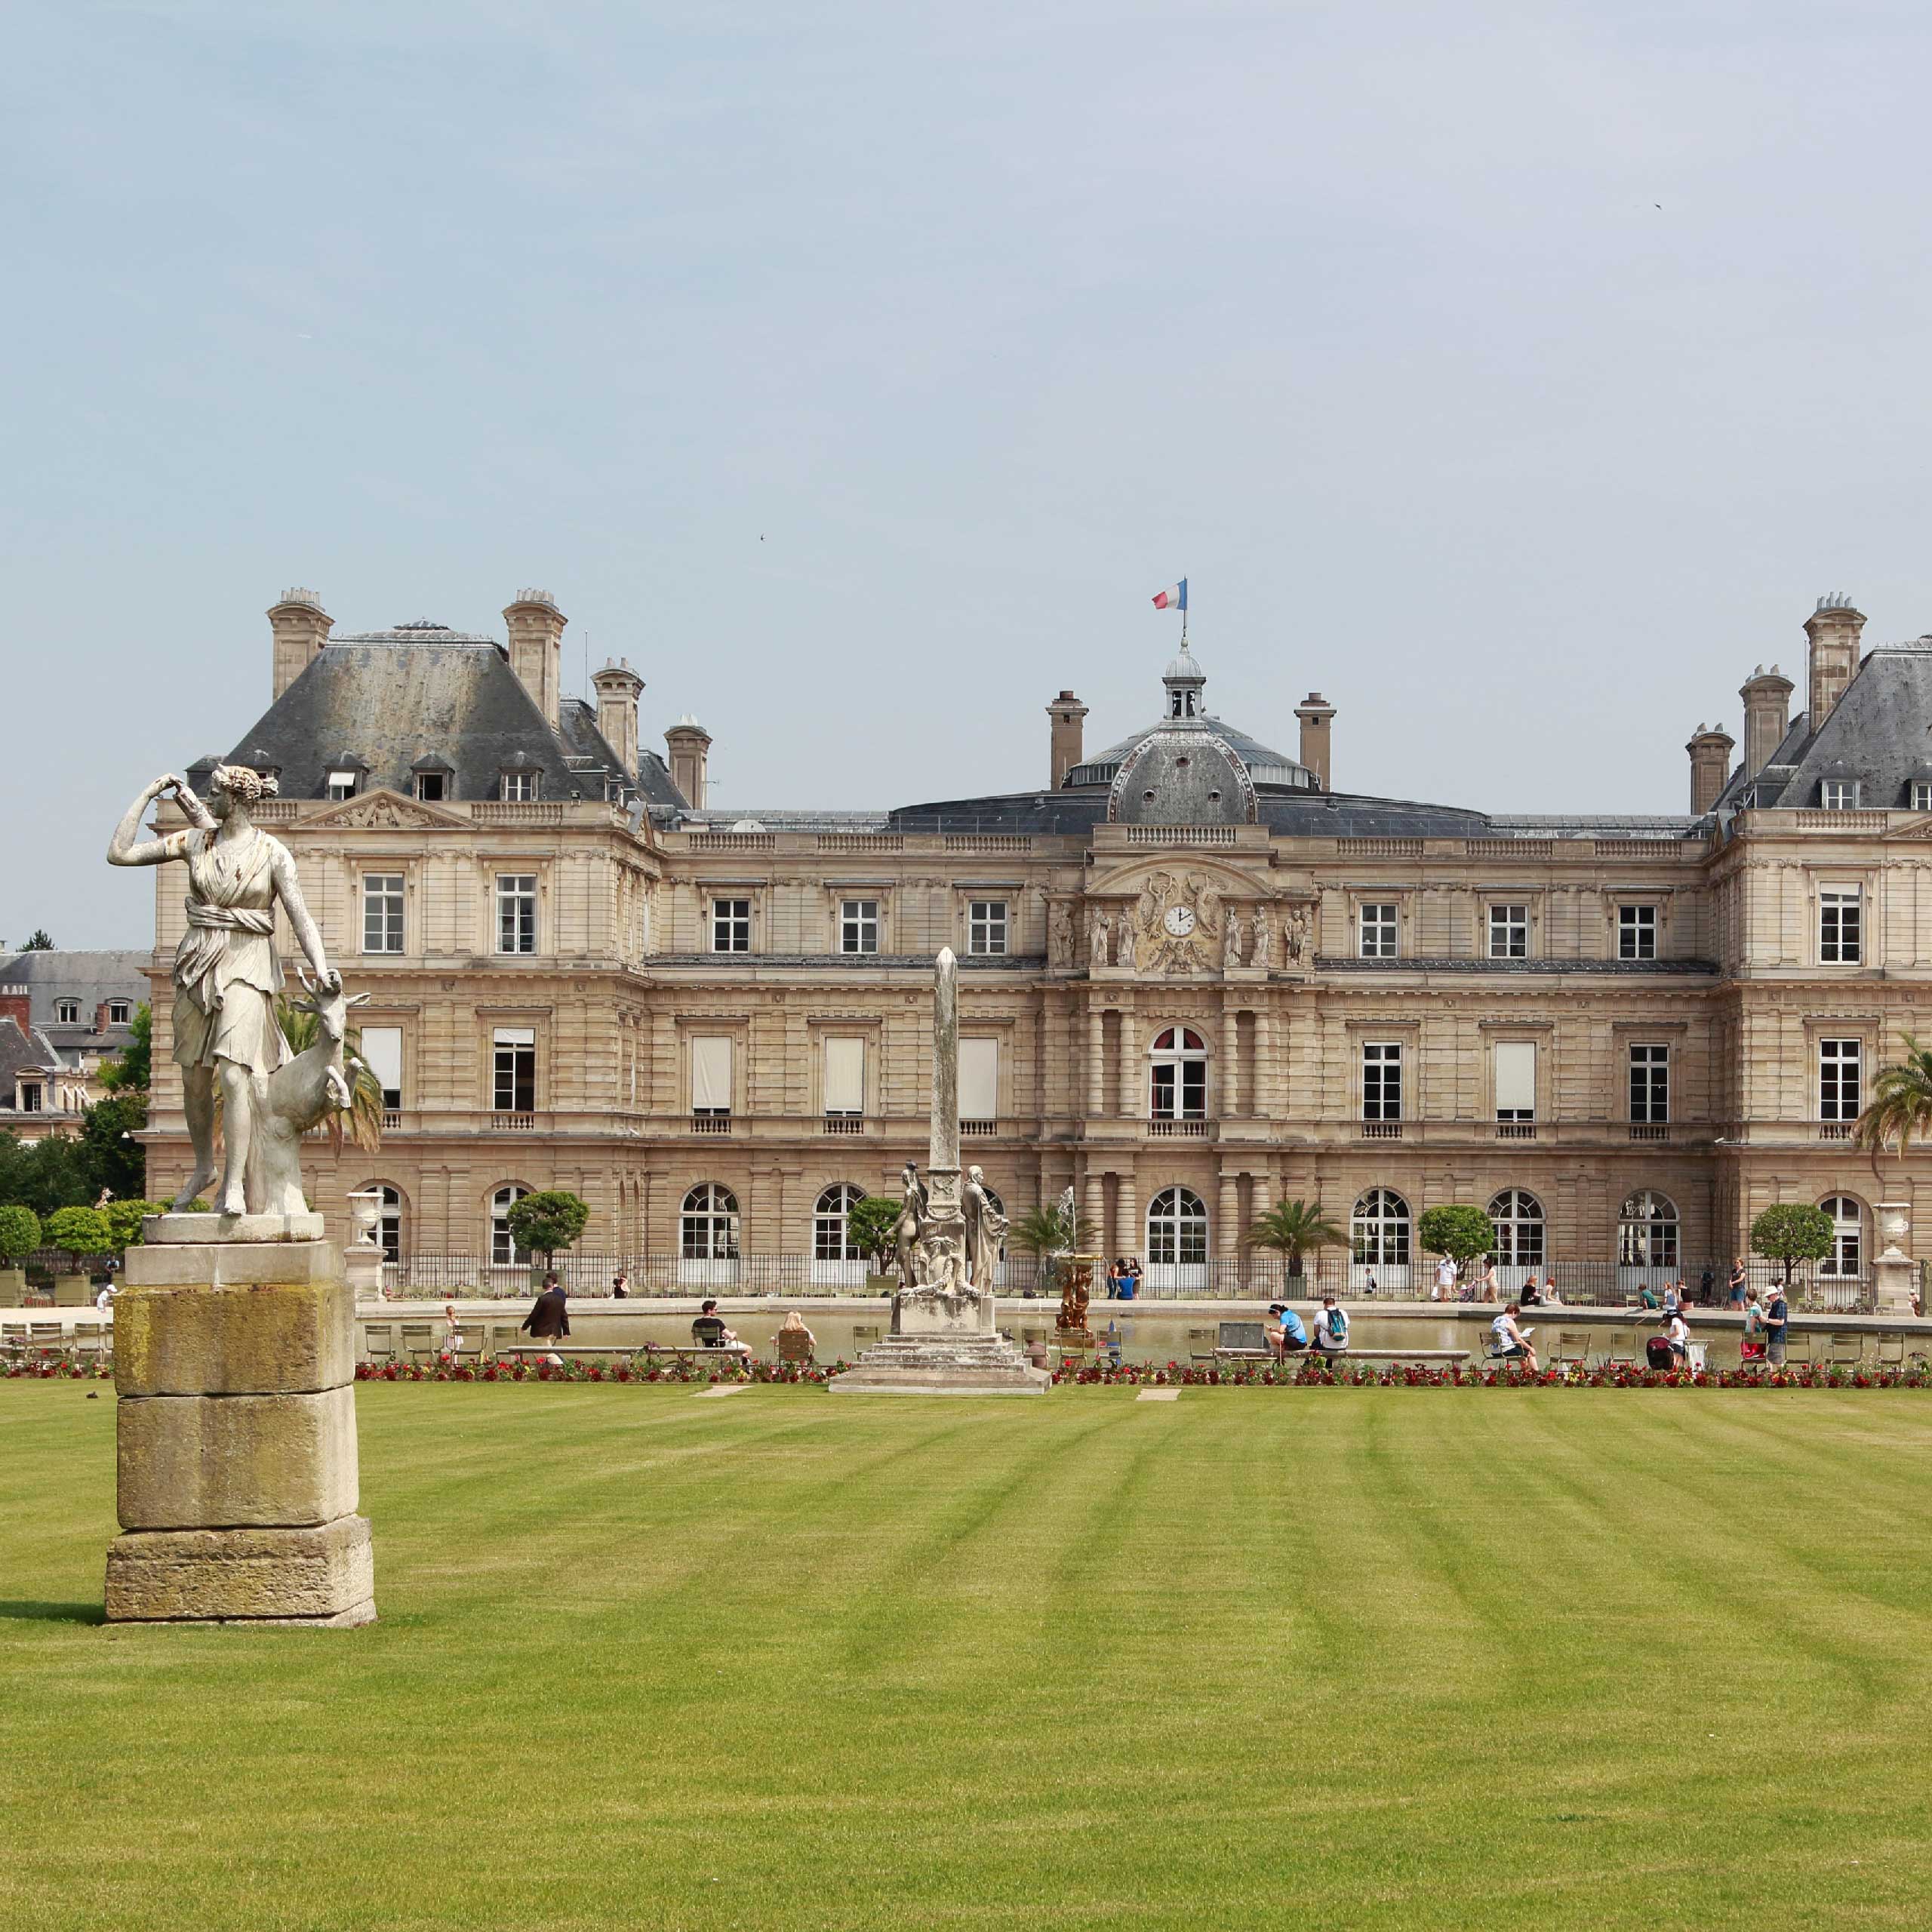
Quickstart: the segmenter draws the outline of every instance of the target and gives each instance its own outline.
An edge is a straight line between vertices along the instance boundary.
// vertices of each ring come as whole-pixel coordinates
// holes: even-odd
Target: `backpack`
[[[1338,1346],[1346,1346],[1349,1324],[1346,1312],[1338,1306],[1327,1312],[1328,1330],[1332,1341]]]

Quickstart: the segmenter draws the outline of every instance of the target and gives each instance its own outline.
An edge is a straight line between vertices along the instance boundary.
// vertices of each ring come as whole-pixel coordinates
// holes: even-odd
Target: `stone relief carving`
[[[1121,968],[1131,970],[1136,966],[1136,931],[1131,921],[1124,916],[1121,919],[1116,962]]]
[[[1300,964],[1306,955],[1312,934],[1312,918],[1307,907],[1297,906],[1290,909],[1287,917],[1286,931],[1286,949],[1287,958],[1291,964]]]
[[[1106,914],[1097,911],[1091,915],[1089,924],[1089,939],[1091,962],[1094,967],[1102,967],[1109,964],[1109,922]]]
[[[1225,970],[1237,969],[1241,964],[1241,927],[1238,920],[1231,912],[1226,921],[1224,936],[1223,964]],[[1257,946],[1259,942],[1260,928],[1257,924]]]
[[[1069,968],[1073,961],[1074,934],[1072,914],[1069,906],[1063,902],[1054,904],[1049,912],[1048,928],[1050,966],[1061,969]]]
[[[1251,964],[1257,968],[1265,971],[1269,969],[1271,961],[1272,920],[1266,908],[1258,910],[1254,923]]]
[[[1204,971],[1213,958],[1208,947],[1223,937],[1223,904],[1222,891],[1211,876],[1194,871],[1178,875],[1160,869],[1148,876],[1131,915],[1146,943],[1146,969],[1173,974]]]

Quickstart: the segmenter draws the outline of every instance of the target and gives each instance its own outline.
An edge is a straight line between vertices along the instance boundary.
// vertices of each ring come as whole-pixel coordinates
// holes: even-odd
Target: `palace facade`
[[[395,1255],[508,1267],[507,1205],[525,1189],[568,1187],[592,1205],[583,1249],[656,1280],[733,1282],[759,1257],[793,1257],[789,1281],[854,1281],[843,1210],[925,1154],[932,955],[949,944],[961,958],[961,1102],[969,1152],[1015,1217],[1072,1187],[1106,1251],[1145,1257],[1157,1284],[1225,1283],[1256,1216],[1296,1197],[1351,1225],[1358,1274],[1398,1288],[1422,1263],[1414,1220],[1438,1202],[1485,1206],[1505,1272],[1574,1261],[1669,1270],[1743,1251],[1751,1217],[1776,1200],[1827,1204],[1840,1230],[1829,1272],[1856,1281],[1872,1253],[1873,1166],[1847,1143],[1872,1076],[1907,1031],[1932,1032],[1932,639],[1868,648],[1848,600],[1826,598],[1808,621],[1804,709],[1776,666],[1743,683],[1743,744],[1701,724],[1689,740],[1687,813],[1512,817],[1346,792],[1334,785],[1334,707],[1311,694],[1292,758],[1213,713],[1201,666],[1184,646],[1159,678],[1158,716],[1089,755],[1084,705],[1064,690],[1049,703],[1041,788],[860,813],[712,807],[706,731],[688,716],[666,730],[663,756],[639,743],[639,675],[607,663],[588,703],[561,691],[562,611],[534,589],[509,604],[501,638],[420,622],[340,637],[313,592],[293,590],[272,610],[272,702],[226,755],[276,776],[259,818],[295,855],[308,903],[361,1008],[362,1048],[385,1092],[380,1151],[309,1149],[312,1195],[343,1235],[349,1190],[383,1188]],[[179,1185],[188,1161],[169,1031],[168,958],[183,927],[180,874],[157,872],[152,1192]],[[1886,1173],[1887,1199],[1915,1196],[1916,1159]]]

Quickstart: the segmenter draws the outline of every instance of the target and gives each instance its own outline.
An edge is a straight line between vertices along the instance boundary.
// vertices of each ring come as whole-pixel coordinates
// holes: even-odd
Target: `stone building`
[[[594,703],[561,691],[562,612],[545,592],[519,592],[500,640],[423,622],[340,637],[312,592],[294,591],[272,609],[273,702],[227,754],[278,777],[261,818],[291,848],[333,955],[363,992],[362,1040],[388,1103],[381,1152],[310,1154],[316,1203],[335,1219],[349,1189],[388,1189],[386,1238],[405,1262],[446,1256],[451,1281],[512,1262],[503,1211],[519,1189],[568,1186],[592,1204],[584,1249],[663,1279],[717,1281],[854,1280],[842,1210],[859,1193],[885,1190],[925,1145],[931,957],[949,943],[962,960],[962,1108],[974,1156],[1014,1215],[1072,1186],[1106,1251],[1143,1256],[1158,1285],[1228,1284],[1241,1274],[1241,1233],[1284,1198],[1315,1200],[1353,1232],[1354,1280],[1398,1289],[1421,1263],[1414,1220],[1437,1202],[1486,1207],[1506,1282],[1531,1266],[1694,1268],[1741,1250],[1752,1215],[1777,1199],[1829,1204],[1841,1230],[1829,1272],[1856,1282],[1872,1254],[1874,1169],[1845,1143],[1872,1078],[1906,1029],[1932,1032],[1932,639],[1866,649],[1858,611],[1828,598],[1810,620],[1805,708],[1775,666],[1744,683],[1744,757],[1721,728],[1690,737],[1687,813],[1511,817],[1338,789],[1334,706],[1311,694],[1292,757],[1214,713],[1201,664],[1184,647],[1159,678],[1159,715],[1090,757],[1082,704],[1065,690],[1048,704],[1049,783],[1035,792],[958,797],[867,813],[711,806],[706,731],[688,715],[665,731],[663,758],[640,743],[641,676],[622,662],[595,673]],[[186,1171],[178,1091],[168,1054],[165,961],[183,927],[179,873],[157,874],[155,1186]]]
[[[0,1128],[29,1143],[54,1134],[78,1133],[85,1109],[102,1096],[97,1076],[103,1060],[119,1055],[131,1044],[134,1012],[148,997],[148,953],[128,950],[63,951],[47,949],[0,955]]]

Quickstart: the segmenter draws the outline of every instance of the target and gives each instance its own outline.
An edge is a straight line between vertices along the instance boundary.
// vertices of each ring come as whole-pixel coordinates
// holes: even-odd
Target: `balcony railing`
[[[841,1136],[856,1136],[863,1133],[866,1124],[863,1115],[857,1114],[828,1113],[823,1118],[823,1131],[826,1135]]]
[[[1851,1121],[1822,1121],[1817,1124],[1817,1138],[1822,1142],[1846,1142],[1851,1139],[1854,1129],[1854,1123]]]
[[[1500,1121],[1496,1124],[1496,1137],[1499,1140],[1528,1141],[1537,1138],[1537,1124],[1532,1121]]]
[[[962,1119],[959,1123],[961,1137],[991,1137],[998,1132],[998,1122],[993,1119]]]
[[[1629,1139],[1633,1142],[1667,1143],[1670,1137],[1670,1128],[1668,1123],[1632,1121],[1629,1126]]]
[[[1359,1124],[1361,1137],[1365,1140],[1398,1140],[1402,1137],[1403,1123],[1399,1120],[1384,1120],[1362,1121]]]
[[[728,1113],[694,1113],[691,1117],[691,1128],[694,1134],[715,1137],[728,1137],[731,1134],[733,1117]]]
[[[503,1132],[534,1132],[537,1116],[534,1112],[507,1109],[494,1111],[488,1117],[490,1127],[493,1131]]]
[[[1204,1119],[1154,1118],[1147,1122],[1149,1134],[1156,1137],[1180,1137],[1203,1139],[1208,1137],[1208,1124]]]

